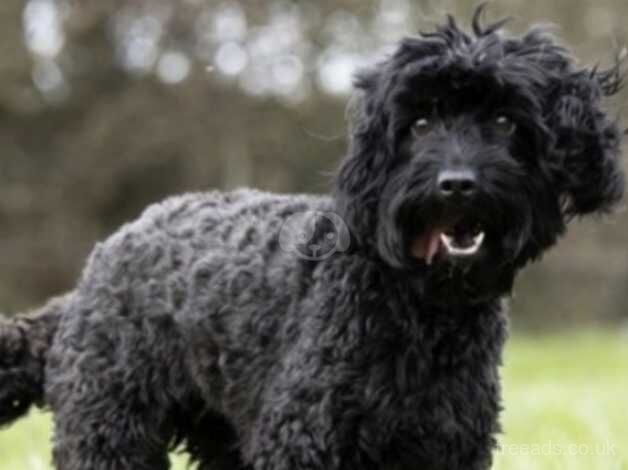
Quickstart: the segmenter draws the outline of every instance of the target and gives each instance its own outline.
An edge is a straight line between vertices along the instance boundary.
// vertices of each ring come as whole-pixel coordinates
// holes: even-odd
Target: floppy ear
[[[375,233],[378,196],[386,181],[386,164],[389,154],[387,132],[389,118],[385,105],[389,79],[385,78],[386,62],[377,67],[364,71],[355,78],[356,93],[352,99],[348,109],[350,138],[348,154],[341,163],[335,182],[335,196],[338,210],[345,223],[349,226],[353,235],[357,237]]]
[[[618,92],[621,87],[620,63],[606,71],[600,72],[595,69],[567,73],[550,95],[547,122],[550,132],[554,137],[549,156],[549,161],[558,189],[563,199],[563,210],[566,216],[582,215],[594,212],[608,212],[621,198],[624,191],[624,179],[620,161],[622,133],[617,124],[602,109],[601,102],[604,96],[609,96]]]

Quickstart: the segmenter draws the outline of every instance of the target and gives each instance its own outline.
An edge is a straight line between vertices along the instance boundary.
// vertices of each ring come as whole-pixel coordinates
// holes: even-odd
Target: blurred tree
[[[71,286],[93,242],[137,214],[147,204],[172,193],[216,187],[250,185],[277,191],[327,191],[330,171],[346,147],[344,112],[354,69],[380,59],[402,35],[428,28],[448,11],[468,19],[474,4],[461,1],[359,0],[239,0],[113,0],[103,3],[74,0],[5,0],[0,7],[0,143],[4,152],[0,164],[0,306],[13,311]],[[614,279],[628,278],[628,251],[624,234],[628,224],[625,213],[613,226],[585,225],[544,264],[528,272],[515,303],[516,323],[544,325],[550,312],[556,323],[616,317],[613,305],[628,300]],[[518,0],[505,0],[490,6],[490,17],[512,15],[521,19],[511,25],[517,31],[533,20],[549,20],[561,25],[566,39],[584,58],[610,57],[614,44],[624,42],[627,4],[620,0],[566,0],[534,5]]]

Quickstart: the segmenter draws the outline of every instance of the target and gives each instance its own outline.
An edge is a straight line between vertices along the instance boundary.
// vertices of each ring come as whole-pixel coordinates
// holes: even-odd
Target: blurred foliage
[[[250,185],[273,191],[324,192],[329,188],[329,176],[345,149],[345,109],[354,69],[382,57],[401,36],[428,28],[450,11],[468,22],[474,3],[461,1],[359,0],[240,0],[137,0],[96,2],[85,0],[3,0],[0,9],[0,197],[0,308],[14,312],[72,286],[93,243],[139,213],[146,204],[176,192]],[[580,223],[546,262],[527,271],[514,299],[515,324],[537,327],[584,322],[628,320],[628,248],[625,237],[628,219],[625,211],[609,220]],[[607,63],[625,41],[628,5],[624,0],[529,2],[522,0],[495,0],[487,11],[490,18],[513,16],[512,29],[519,32],[531,22],[551,22],[561,26],[559,32],[585,62]],[[626,114],[626,93],[612,105],[617,112]]]

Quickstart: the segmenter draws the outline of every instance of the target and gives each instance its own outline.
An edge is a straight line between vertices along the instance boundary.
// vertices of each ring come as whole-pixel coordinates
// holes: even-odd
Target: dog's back
[[[209,327],[221,349],[237,340],[229,335],[246,334],[240,322],[229,317],[229,312],[254,316],[272,310],[275,317],[288,310],[291,297],[298,293],[300,276],[291,276],[299,263],[315,262],[320,252],[308,258],[307,247],[317,235],[316,221],[334,225],[322,215],[329,202],[327,197],[277,195],[248,190],[202,193],[173,197],[150,207],[136,220],[126,225],[95,248],[74,291],[49,303],[40,310],[0,324],[0,424],[8,424],[25,414],[31,405],[50,406],[61,424],[56,436],[57,444],[67,444],[68,436],[88,435],[90,426],[108,426],[122,436],[127,433],[125,418],[133,414],[125,406],[137,408],[147,432],[162,436],[164,445],[176,438],[177,428],[187,428],[185,434],[194,433],[198,423],[171,418],[173,408],[179,406],[179,415],[185,415],[185,403],[196,402],[201,392],[196,388],[212,382],[211,376],[219,361],[218,355],[198,359],[211,348],[212,337],[195,344],[195,329]],[[72,468],[71,457],[60,454],[56,457],[64,468]],[[204,396],[215,396],[214,406],[220,406],[219,384]],[[276,333],[270,323],[268,337]],[[162,463],[156,459],[150,464],[159,467]]]

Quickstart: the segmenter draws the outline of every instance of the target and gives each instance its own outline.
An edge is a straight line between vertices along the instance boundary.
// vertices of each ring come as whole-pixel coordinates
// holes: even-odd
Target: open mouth
[[[470,258],[479,253],[486,238],[483,225],[478,221],[471,218],[460,218],[447,223],[441,223],[434,227],[430,228],[414,240],[411,249],[413,256],[419,259],[423,259],[429,266],[436,257],[443,257],[451,259],[463,259]]]

